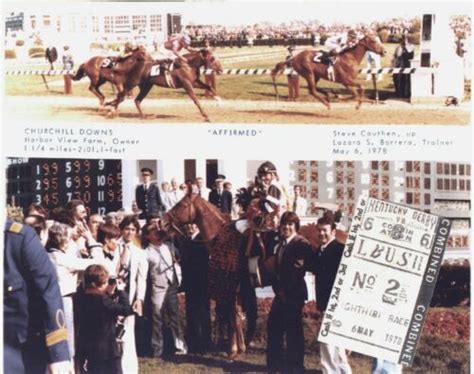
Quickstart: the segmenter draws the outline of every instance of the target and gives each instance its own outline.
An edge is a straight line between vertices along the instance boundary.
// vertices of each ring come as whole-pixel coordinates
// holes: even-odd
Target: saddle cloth
[[[102,68],[113,68],[115,66],[116,62],[113,57],[108,57],[102,62],[101,67]]]
[[[317,51],[316,51],[312,62],[319,63],[326,65],[330,65],[331,61],[331,57],[328,52],[321,50]]]
[[[158,63],[152,66],[151,70],[150,71],[150,76],[155,76],[164,75],[166,82],[167,86],[171,88],[176,88],[173,79],[171,75],[171,72],[174,68],[175,63],[173,62],[161,62],[163,63]]]

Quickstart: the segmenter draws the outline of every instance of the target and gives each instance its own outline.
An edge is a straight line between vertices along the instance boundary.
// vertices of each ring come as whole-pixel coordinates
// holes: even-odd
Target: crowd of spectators
[[[29,205],[22,222],[35,230],[55,267],[63,301],[69,351],[76,368],[88,367],[88,372],[117,372],[136,373],[138,369],[138,356],[162,357],[167,353],[181,354],[206,352],[211,345],[210,302],[207,293],[207,264],[209,255],[199,236],[199,227],[190,223],[185,225],[185,238],[173,238],[162,228],[161,219],[164,212],[168,211],[190,190],[200,195],[226,214],[233,216],[236,202],[232,192],[232,186],[223,175],[217,175],[213,189],[206,188],[203,177],[181,184],[174,178],[169,182],[163,182],[159,191],[160,199],[156,205],[151,205],[148,197],[144,206],[135,203],[132,209],[122,209],[117,212],[109,212],[103,216],[96,213],[89,214],[87,205],[82,200],[72,200],[65,206],[49,211],[39,204]],[[143,190],[147,192],[158,186],[151,182],[151,169],[142,168],[143,184],[138,185],[136,192]],[[186,294],[186,332],[180,325],[178,295],[179,291]],[[299,185],[292,206],[285,208],[304,215],[307,207],[299,193]],[[169,329],[173,338],[172,344],[167,346],[162,332]],[[143,219],[138,218],[144,213]]]
[[[402,35],[413,34],[420,31],[420,18],[393,18],[388,20],[354,24],[350,25],[341,23],[326,24],[318,21],[306,22],[297,21],[285,24],[263,23],[251,25],[234,26],[218,25],[190,25],[185,28],[191,37],[194,45],[199,45],[207,40],[212,46],[229,47],[251,45],[262,45],[307,44],[315,45],[324,43],[325,39],[331,36],[347,32],[351,29],[361,32],[365,30],[371,30],[377,33],[384,31],[394,40],[398,41]],[[452,17],[451,26],[456,35],[460,38],[467,38],[471,32],[471,19],[467,16]]]

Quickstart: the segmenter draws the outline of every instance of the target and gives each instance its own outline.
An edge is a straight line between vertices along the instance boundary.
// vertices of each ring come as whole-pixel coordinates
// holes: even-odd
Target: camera
[[[115,329],[116,327],[116,340],[119,342],[121,342],[123,337],[125,333],[125,328],[124,321],[120,319],[119,319],[116,324]]]
[[[108,285],[110,286],[114,286],[117,285],[117,278],[115,277],[110,277],[108,281]]]

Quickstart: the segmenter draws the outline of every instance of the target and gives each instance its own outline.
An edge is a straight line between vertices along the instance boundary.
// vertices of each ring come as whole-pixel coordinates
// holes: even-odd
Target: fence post
[[[379,102],[379,94],[377,86],[377,74],[372,74],[372,80],[374,88],[375,103],[378,104]]]
[[[64,78],[64,94],[68,95],[71,94],[72,94],[72,81],[71,77],[67,71],[63,76]]]

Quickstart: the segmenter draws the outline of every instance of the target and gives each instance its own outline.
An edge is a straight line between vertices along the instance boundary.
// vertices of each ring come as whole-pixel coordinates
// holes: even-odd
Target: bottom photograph
[[[427,161],[342,161],[308,160],[165,159],[143,160],[97,159],[10,158],[6,159],[6,217],[4,249],[4,373],[58,371],[82,373],[229,372],[272,372],[377,373],[425,372],[468,373],[470,366],[470,295],[471,167],[470,163]]]

